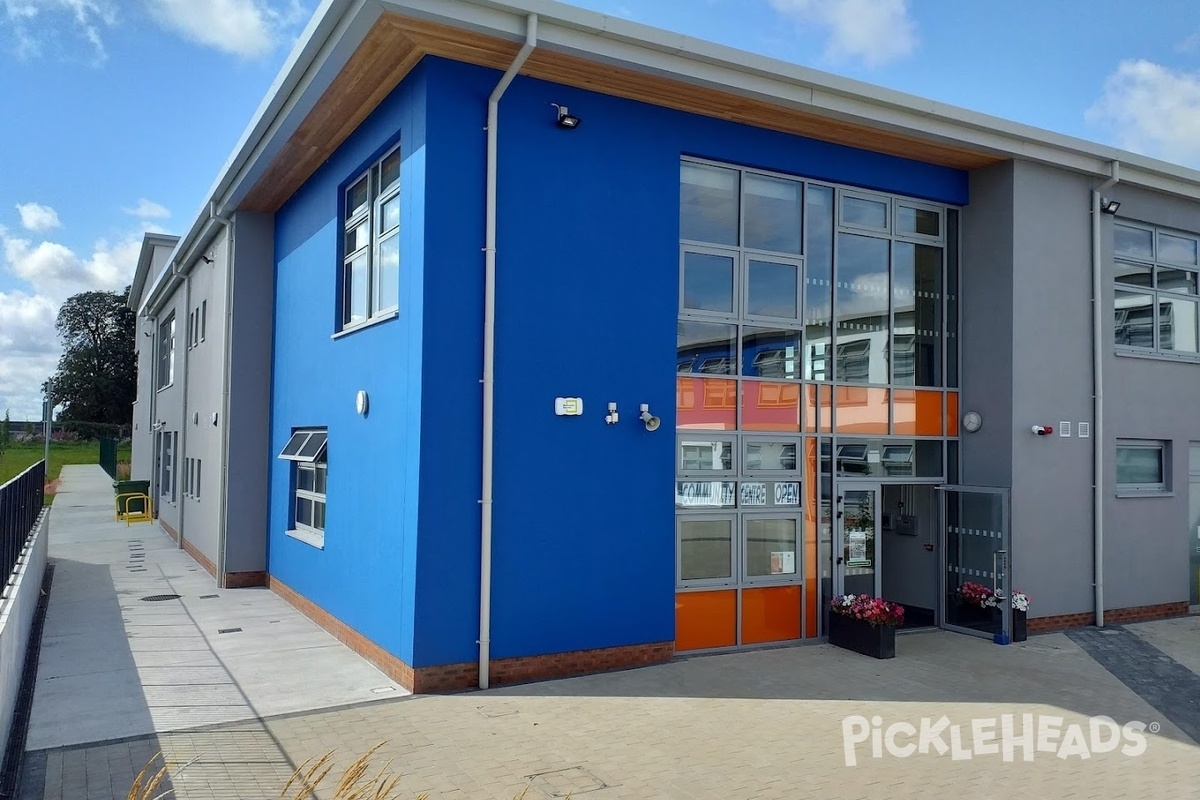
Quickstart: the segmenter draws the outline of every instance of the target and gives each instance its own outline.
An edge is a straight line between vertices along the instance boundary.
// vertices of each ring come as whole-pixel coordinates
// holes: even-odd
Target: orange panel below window
[[[943,432],[942,392],[938,391],[902,389],[895,389],[892,394],[893,398],[893,433],[897,435],[941,436]]]
[[[731,430],[736,428],[737,383],[731,380],[678,377],[677,382],[677,427],[683,429]]]
[[[800,432],[800,385],[796,384],[749,381],[744,381],[742,403],[742,429],[747,430],[789,432]]]
[[[947,436],[956,437],[959,435],[959,396],[957,392],[948,392],[946,399],[947,404],[946,417],[946,430]]]
[[[855,434],[888,435],[889,412],[888,390],[881,388],[838,386],[836,390],[836,427],[838,433]]]
[[[754,589],[747,588],[742,591],[742,644],[749,644],[795,640],[801,638],[801,585],[786,586]]]
[[[737,600],[735,589],[706,592],[681,592],[676,594],[676,650],[681,651],[734,646],[736,642]]]

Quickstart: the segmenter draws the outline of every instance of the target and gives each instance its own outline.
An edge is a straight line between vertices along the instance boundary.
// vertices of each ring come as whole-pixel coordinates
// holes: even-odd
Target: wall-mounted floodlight
[[[1104,214],[1115,215],[1120,207],[1121,203],[1118,201],[1102,197],[1100,200],[1100,209]]]
[[[556,124],[560,127],[568,129],[575,129],[581,124],[581,120],[576,116],[570,114],[568,108],[553,102],[551,105],[557,109],[557,117]]]

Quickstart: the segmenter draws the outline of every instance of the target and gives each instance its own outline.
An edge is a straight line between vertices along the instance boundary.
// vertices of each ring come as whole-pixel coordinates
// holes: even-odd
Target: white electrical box
[[[579,416],[583,414],[583,402],[582,398],[576,397],[557,397],[555,400],[555,414],[559,416]]]

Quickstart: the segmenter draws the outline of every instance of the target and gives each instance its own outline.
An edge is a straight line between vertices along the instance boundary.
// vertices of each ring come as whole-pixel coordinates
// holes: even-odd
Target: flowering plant
[[[866,594],[856,595],[848,594],[832,598],[831,609],[833,613],[867,622],[873,627],[882,626],[890,627],[902,624],[904,617],[904,606],[886,601],[881,598],[873,598]]]
[[[1012,600],[1012,608],[1015,610],[1024,612],[1028,611],[1030,601],[1028,596],[1024,593],[1018,590],[1013,592],[1011,600]]]
[[[991,588],[981,584],[972,582],[965,582],[958,588],[958,598],[960,603],[967,605],[976,605],[986,608],[996,605],[994,594]]]

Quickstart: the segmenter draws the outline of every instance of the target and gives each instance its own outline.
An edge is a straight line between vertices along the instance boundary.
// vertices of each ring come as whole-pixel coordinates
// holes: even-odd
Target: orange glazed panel
[[[897,435],[942,436],[943,429],[942,393],[938,391],[895,389],[893,393],[894,412],[893,425],[893,433]]]
[[[946,398],[947,405],[946,416],[946,436],[955,437],[959,436],[959,396],[957,392],[948,392]]]
[[[833,410],[832,389],[830,385],[823,384],[818,386],[819,392],[819,432],[824,433],[832,433]]]
[[[800,432],[800,394],[801,386],[797,384],[744,381],[742,403],[742,429],[747,430],[791,432]]]
[[[801,638],[801,585],[790,585],[770,588],[742,589],[742,634],[743,644],[763,643],[795,640]]]
[[[888,390],[881,388],[838,386],[836,390],[836,423],[837,433],[884,435],[888,434],[889,409]]]
[[[677,381],[677,427],[685,429],[732,430],[736,428],[736,413],[737,385],[735,381],[728,380],[679,377]]]
[[[736,610],[737,606],[736,589],[705,592],[681,592],[676,594],[676,651],[723,647],[733,647],[736,643]]]

